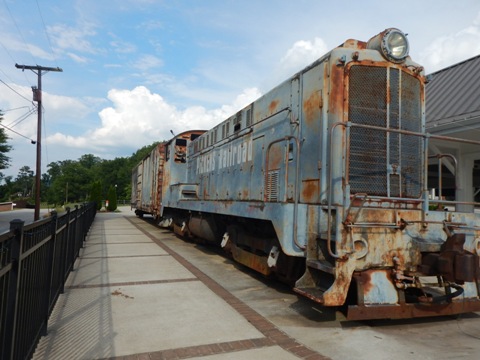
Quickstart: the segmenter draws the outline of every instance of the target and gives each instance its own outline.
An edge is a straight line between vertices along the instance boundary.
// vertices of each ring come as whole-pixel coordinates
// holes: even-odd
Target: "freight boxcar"
[[[425,132],[425,70],[408,56],[409,46],[405,33],[391,27],[366,42],[348,40],[232,116],[194,139],[187,133],[178,136],[153,151],[167,154],[163,162],[148,161],[134,170],[134,177],[142,173],[141,188],[152,194],[143,200],[144,190],[137,192],[148,209],[137,207],[137,213],[149,212],[155,215],[162,226],[173,227],[177,233],[221,246],[237,261],[267,276],[275,276],[291,284],[296,292],[326,306],[348,305],[348,319],[405,318],[480,311],[479,286],[480,227],[478,215],[473,211],[474,203],[429,199],[427,165],[432,152],[428,149],[430,141],[458,141],[451,138],[430,135]],[[170,156],[174,143],[187,137],[181,162]],[[173,169],[178,170],[178,176],[172,177]]]
[[[169,141],[159,143],[132,171],[132,178],[131,207],[134,208],[137,216],[141,217],[145,214],[149,214],[153,216],[158,223],[161,219],[162,203],[162,198],[171,198],[171,185],[184,183],[187,179],[187,171],[186,156],[187,146],[189,142],[194,140],[206,131],[200,130],[195,130],[181,133]]]

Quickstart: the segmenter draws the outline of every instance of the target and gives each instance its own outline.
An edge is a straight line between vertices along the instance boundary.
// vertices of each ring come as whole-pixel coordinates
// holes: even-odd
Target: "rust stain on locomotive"
[[[344,66],[339,66],[334,63],[330,69],[330,80],[331,86],[329,96],[329,110],[331,114],[335,114],[340,115],[343,113],[344,105]]]
[[[203,199],[209,199],[209,194],[208,190],[206,186],[204,186],[203,191]]]
[[[394,281],[393,277],[393,273],[388,269],[370,269],[361,272],[357,272],[354,274],[354,278],[357,284],[357,289],[360,299],[359,303],[363,303],[364,298],[376,299],[378,295],[378,289],[385,286],[385,280],[391,284],[391,290],[395,292],[392,299],[398,300],[397,292],[393,285]]]
[[[319,195],[319,179],[310,179],[302,181],[302,187],[301,200],[302,202],[311,203],[318,201]]]
[[[169,166],[165,166],[165,162],[164,161],[163,166],[162,179],[159,179],[159,187],[161,187],[161,191],[162,193],[161,197],[161,201],[163,204],[163,200],[169,187],[169,184],[171,184],[171,177],[170,168]]]
[[[157,181],[156,182],[156,189],[151,189],[155,192],[152,195],[153,202],[152,205],[152,213],[157,219],[160,215],[162,202],[164,185],[165,179],[165,143],[161,143],[157,145],[156,150],[158,165],[156,177]]]
[[[276,112],[279,104],[280,104],[280,101],[278,100],[273,100],[269,105],[269,113],[272,114]]]
[[[345,261],[336,261],[335,281],[334,286],[331,287],[328,292],[324,294],[324,304],[328,306],[340,306],[344,304],[346,299],[347,294],[351,281],[351,277],[352,273],[349,269],[351,265],[352,259]]]
[[[371,271],[363,271],[361,272],[355,272],[354,274],[354,278],[356,282],[358,289],[362,291],[364,293],[368,293],[373,289],[373,285],[371,280]]]
[[[322,98],[321,91],[315,91],[304,101],[303,105],[305,113],[305,119],[307,124],[310,125],[314,123],[316,119],[320,118],[320,110],[322,106]]]
[[[263,257],[242,249],[233,244],[231,250],[232,255],[235,260],[236,261],[266,276],[270,275],[272,272],[270,267],[268,266],[266,258]]]
[[[280,169],[284,161],[284,145],[279,143],[275,144],[273,144],[269,152],[268,157],[268,170],[273,170]]]

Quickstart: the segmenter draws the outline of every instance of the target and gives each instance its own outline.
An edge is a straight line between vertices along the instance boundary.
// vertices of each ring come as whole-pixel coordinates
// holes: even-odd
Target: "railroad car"
[[[348,319],[405,318],[454,314],[480,310],[479,281],[480,227],[473,203],[451,199],[431,200],[428,185],[428,165],[430,156],[439,156],[430,150],[431,141],[457,141],[452,138],[430,135],[425,132],[425,70],[410,58],[407,36],[398,29],[389,28],[367,41],[348,40],[210,130],[184,132],[161,144],[133,170],[132,200],[137,215],[152,214],[161,226],[173,228],[176,233],[220,246],[237,261],[267,276],[274,276],[292,285],[294,291],[326,306],[346,306]]]

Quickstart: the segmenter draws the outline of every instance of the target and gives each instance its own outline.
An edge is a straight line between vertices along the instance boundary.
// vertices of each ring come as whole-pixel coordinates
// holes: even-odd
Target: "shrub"
[[[96,204],[97,211],[101,210],[102,204],[102,188],[101,183],[100,181],[96,181],[92,183],[90,192],[90,196],[89,201],[97,203]]]
[[[116,189],[114,186],[110,186],[108,191],[107,198],[108,203],[107,210],[110,211],[115,211],[117,208],[117,198]]]

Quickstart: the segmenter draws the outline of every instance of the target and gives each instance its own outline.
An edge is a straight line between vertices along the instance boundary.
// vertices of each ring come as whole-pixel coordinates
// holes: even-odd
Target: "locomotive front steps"
[[[340,306],[345,303],[353,273],[355,268],[355,260],[350,256],[347,260],[341,261],[337,261],[333,264],[326,260],[318,259],[308,259],[306,262],[306,269],[305,273],[296,283],[294,291],[318,303],[328,306]]]
[[[335,268],[332,264],[325,260],[321,260],[307,259],[305,264],[309,267],[326,272],[333,275],[335,274]]]
[[[335,275],[335,268],[331,264],[324,260],[310,259],[306,261],[306,269],[305,274],[296,282],[296,286],[293,289],[295,292],[316,302],[322,304],[324,303],[324,292],[330,287],[334,281]]]

